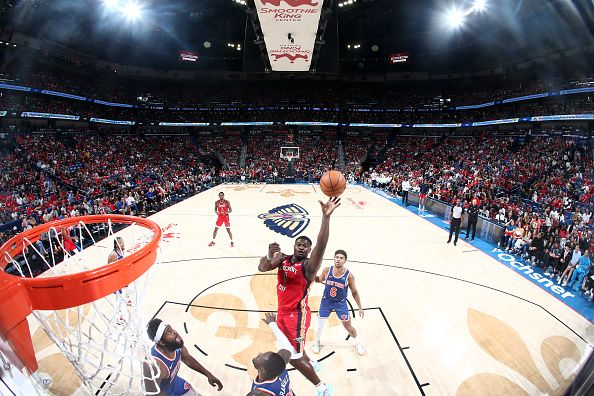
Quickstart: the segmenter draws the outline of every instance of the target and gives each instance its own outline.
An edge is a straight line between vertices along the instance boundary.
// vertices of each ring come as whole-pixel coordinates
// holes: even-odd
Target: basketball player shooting
[[[232,234],[230,228],[229,215],[232,211],[230,202],[224,198],[224,193],[219,191],[219,199],[215,203],[215,212],[218,216],[213,233],[213,237],[211,241],[208,246],[214,246],[216,237],[220,226],[225,225],[228,234],[230,239],[230,246],[234,247],[233,239]]]
[[[340,204],[340,198],[332,198],[325,203],[319,201],[322,212],[322,221],[316,244],[312,251],[312,241],[306,236],[299,236],[295,241],[293,255],[283,255],[277,243],[270,243],[267,256],[261,258],[258,268],[260,272],[265,272],[278,269],[277,297],[278,301],[277,323],[278,327],[291,343],[292,353],[290,363],[312,383],[316,386],[317,396],[330,396],[333,392],[333,388],[322,382],[318,376],[312,364],[305,352],[304,347],[306,334],[310,324],[311,312],[308,302],[308,295],[311,284],[315,281],[315,277],[321,266],[329,235],[330,216]]]

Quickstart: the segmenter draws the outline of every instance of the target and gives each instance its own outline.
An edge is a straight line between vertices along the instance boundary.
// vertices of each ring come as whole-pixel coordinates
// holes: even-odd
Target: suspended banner
[[[258,15],[272,70],[277,71],[308,71],[311,63],[323,0],[255,0]]]

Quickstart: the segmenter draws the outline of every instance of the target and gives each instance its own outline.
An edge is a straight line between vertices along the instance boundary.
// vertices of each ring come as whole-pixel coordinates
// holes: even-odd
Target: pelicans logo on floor
[[[266,227],[275,232],[290,238],[294,238],[303,232],[309,224],[310,220],[307,216],[308,212],[302,207],[296,204],[289,204],[277,207],[270,210],[266,213],[258,215],[258,218],[263,219]]]

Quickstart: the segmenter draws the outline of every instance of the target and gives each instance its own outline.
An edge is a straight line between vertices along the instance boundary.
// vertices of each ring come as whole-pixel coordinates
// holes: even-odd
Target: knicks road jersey
[[[220,199],[218,202],[217,200],[217,213],[220,215],[227,215],[228,213],[228,204],[226,200],[222,201],[221,203]]]
[[[258,382],[257,379],[253,381],[252,390],[257,389],[262,391],[266,394],[277,396],[295,396],[290,387],[290,379],[287,370],[284,370],[277,378],[268,381]]]
[[[151,348],[151,355],[157,359],[161,360],[162,363],[164,363],[168,370],[167,376],[162,379],[159,385],[162,392],[164,392],[168,395],[172,393],[174,386],[174,381],[176,378],[180,367],[181,361],[181,349],[176,349],[175,353],[175,357],[171,360],[162,354],[157,350],[156,345]]]
[[[349,270],[347,269],[344,274],[340,277],[335,277],[333,273],[335,267],[330,267],[330,270],[326,279],[325,283],[325,287],[323,297],[324,299],[328,299],[332,301],[342,301],[347,298],[348,288],[348,282]]]
[[[307,307],[308,301],[308,293],[311,282],[307,280],[304,270],[303,261],[295,263],[291,263],[291,256],[287,256],[282,262],[278,270],[278,283],[277,287],[278,307],[279,312],[295,311]]]

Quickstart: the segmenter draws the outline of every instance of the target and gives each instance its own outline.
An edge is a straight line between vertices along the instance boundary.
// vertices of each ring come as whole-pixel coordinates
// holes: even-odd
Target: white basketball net
[[[157,391],[152,393],[145,390],[145,380],[154,382],[160,372],[149,352],[152,344],[146,333],[147,319],[140,314],[139,306],[144,297],[151,269],[134,282],[117,292],[83,306],[77,306],[63,310],[37,311],[33,312],[45,332],[73,365],[83,384],[92,395],[159,394],[159,386],[155,384]],[[10,259],[22,277],[33,277],[36,272],[34,261],[38,266],[41,258],[46,271],[39,277],[67,275],[105,265],[114,248],[115,236],[123,238],[126,253],[130,253],[146,245],[154,237],[150,229],[133,224],[114,234],[112,222],[88,225],[80,222],[70,234],[80,247],[80,242],[91,239],[93,244],[80,251],[66,252],[64,240],[59,231],[52,227],[44,237],[45,242],[43,248],[40,241],[23,240],[23,255]],[[143,367],[146,363],[151,369],[149,374],[143,375]],[[107,235],[104,239],[96,241],[94,236]]]

